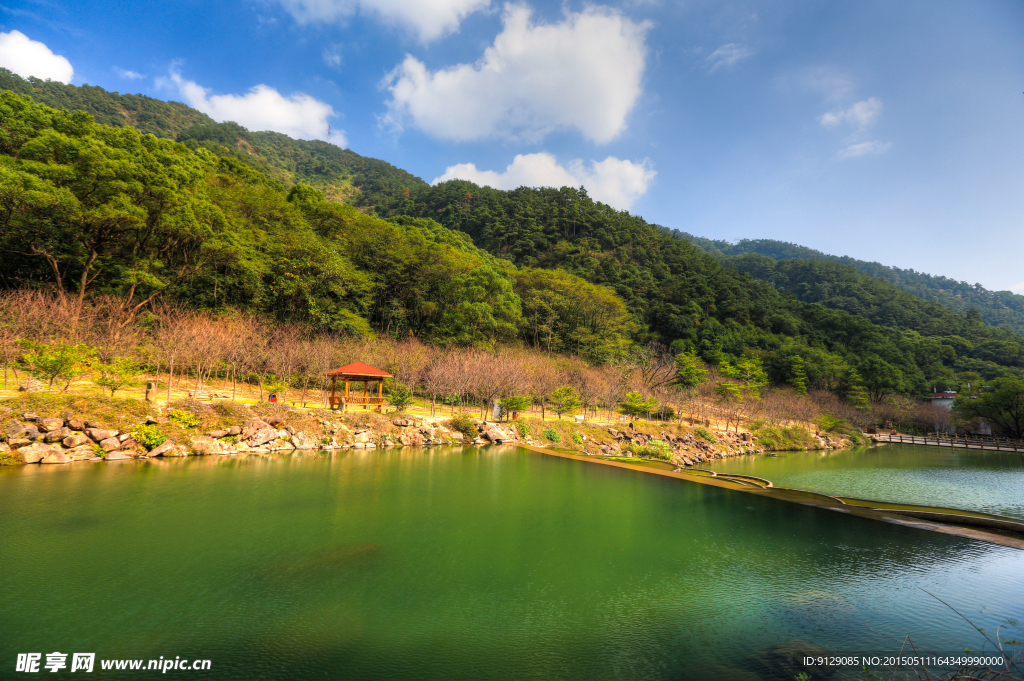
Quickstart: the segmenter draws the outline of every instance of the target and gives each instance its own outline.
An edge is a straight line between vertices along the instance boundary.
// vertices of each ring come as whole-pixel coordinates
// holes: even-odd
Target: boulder
[[[89,420],[85,422],[86,429],[91,428],[101,428],[103,427],[101,423],[94,421]]]
[[[256,447],[272,441],[277,438],[277,431],[272,428],[267,427],[256,431],[247,439],[248,443],[251,447]]]
[[[266,423],[270,426],[277,426],[284,422],[285,418],[278,414],[272,416],[267,419],[265,419]]]
[[[93,446],[87,444],[68,449],[65,453],[68,458],[72,460],[86,460],[96,457],[96,453]]]
[[[62,441],[65,447],[72,448],[83,446],[91,446],[92,442],[86,435],[80,432],[73,432],[65,437]]]
[[[501,442],[508,441],[512,439],[509,435],[497,428],[490,428],[483,433],[483,437],[492,442]]]
[[[14,423],[6,430],[6,436],[8,440],[25,439],[32,439],[28,437],[30,432],[38,432],[34,427],[24,424],[18,423]]]
[[[314,449],[317,447],[317,443],[313,437],[309,436],[302,432],[297,432],[291,438],[291,444],[297,449]]]
[[[289,439],[293,433],[286,429],[282,429],[277,431],[276,439]]]
[[[209,431],[207,436],[214,438],[221,438],[227,436],[229,433],[227,429],[219,429],[217,430]]]
[[[241,439],[246,440],[250,439],[253,435],[261,430],[265,430],[270,428],[270,425],[263,421],[258,419],[251,419],[244,422],[244,426],[240,434]]]
[[[151,457],[163,456],[170,450],[175,447],[175,443],[171,440],[167,440],[162,444],[154,448],[147,454]]]
[[[51,450],[53,446],[40,443],[32,443],[18,449],[18,455],[26,464],[33,463],[39,463]]]
[[[127,460],[133,458],[120,451],[115,450],[109,452],[103,457],[105,461],[122,460]]]
[[[354,442],[358,444],[360,443],[365,444],[372,441],[374,438],[374,433],[370,430],[360,430],[355,433],[354,438]]]
[[[130,433],[121,433],[116,437],[123,443],[127,441],[131,436]]]
[[[236,436],[242,434],[242,428],[239,426],[231,426],[225,430],[227,430],[227,435],[234,435]]]
[[[49,443],[54,443],[63,440],[72,435],[73,431],[71,429],[62,426],[60,428],[46,432],[43,438],[44,442]]]
[[[32,444],[33,440],[26,438],[17,438],[13,439],[9,439],[7,443],[11,450],[17,449]]]
[[[103,429],[95,427],[88,427],[85,432],[91,439],[97,442],[110,438],[116,438],[119,432],[115,430]]]
[[[42,464],[65,464],[71,461],[60,447],[51,446],[49,452],[44,456],[40,462]]]
[[[100,440],[98,444],[107,452],[113,451],[121,448],[122,444],[120,440],[116,437],[109,437],[104,439]]]
[[[163,457],[183,457],[188,456],[188,451],[183,447],[178,445],[174,445],[169,448],[163,452]]]
[[[23,420],[28,421],[35,421],[40,417],[36,414],[31,412],[23,413]]]
[[[407,427],[413,425],[413,423],[411,420],[403,418],[393,420],[393,425],[400,427]]]
[[[356,443],[352,446],[356,449],[364,449],[366,448],[366,444],[364,443]]]
[[[220,454],[223,450],[221,443],[214,438],[206,436],[201,436],[193,439],[191,444],[191,448],[194,454],[199,455],[209,455]]]

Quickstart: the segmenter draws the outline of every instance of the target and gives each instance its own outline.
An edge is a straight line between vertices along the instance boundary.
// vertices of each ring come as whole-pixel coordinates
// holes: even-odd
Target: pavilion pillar
[[[382,405],[383,383],[383,379],[378,382],[378,403],[377,410],[382,413],[383,410]]]

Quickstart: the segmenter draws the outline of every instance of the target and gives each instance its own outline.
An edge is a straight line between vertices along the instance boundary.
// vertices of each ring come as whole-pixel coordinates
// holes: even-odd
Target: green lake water
[[[482,680],[487,679],[773,679],[761,656],[771,647],[800,639],[839,653],[894,652],[905,635],[934,651],[956,651],[984,644],[970,625],[923,591],[938,595],[991,632],[1006,617],[1024,621],[1024,551],[900,526],[670,478],[549,456],[508,446],[484,448],[413,448],[248,458],[223,457],[0,468],[0,567],[0,679],[36,676],[13,673],[17,652],[95,652],[98,659],[175,657],[211,659],[210,672],[95,672],[97,678]]]
[[[774,485],[835,495],[881,501],[956,508],[1024,518],[1024,453],[971,450],[918,445],[885,444],[846,450],[799,452],[783,452],[774,457],[747,456],[717,461],[704,467],[718,472],[748,474],[771,480]]]

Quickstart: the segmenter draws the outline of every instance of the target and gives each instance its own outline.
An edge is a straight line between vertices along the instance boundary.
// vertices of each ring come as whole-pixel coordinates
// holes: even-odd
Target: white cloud
[[[705,58],[709,68],[709,72],[714,72],[721,68],[729,68],[740,61],[753,55],[753,50],[743,45],[733,43],[729,43],[721,46]]]
[[[322,57],[325,63],[326,64],[331,67],[340,67],[344,61],[342,55],[340,45],[332,45],[322,50]]]
[[[575,160],[569,163],[567,168],[559,164],[551,154],[545,153],[524,154],[516,155],[512,163],[502,172],[480,170],[472,163],[463,163],[448,167],[443,175],[434,179],[432,185],[452,179],[461,179],[500,189],[514,189],[521,186],[575,187],[583,185],[591,197],[620,210],[628,210],[638,197],[644,194],[656,175],[647,160],[637,163],[610,156],[602,161],[592,161],[587,165],[581,160]]]
[[[73,75],[73,67],[65,57],[53,53],[44,43],[32,40],[16,29],[6,33],[0,32],[0,66],[26,78],[32,76],[42,79],[70,83]]]
[[[122,78],[132,80],[136,80],[145,78],[144,75],[134,71],[122,69],[117,67],[114,67],[115,72]]]
[[[335,116],[333,108],[328,104],[302,93],[294,93],[286,98],[275,89],[263,84],[255,86],[246,95],[209,95],[210,91],[191,81],[183,79],[180,74],[172,69],[168,80],[161,79],[158,85],[170,85],[176,88],[187,104],[207,114],[219,122],[232,121],[254,131],[276,131],[298,139],[318,139],[328,141],[342,147],[347,143],[344,132],[339,130],[328,133],[329,127],[328,118]]]
[[[890,142],[883,143],[879,141],[869,141],[850,145],[839,152],[840,158],[852,158],[867,155],[875,155],[882,154],[890,148],[891,144]]]
[[[876,120],[881,111],[882,103],[876,98],[872,97],[856,103],[847,109],[824,113],[819,120],[824,127],[835,127],[843,124],[847,124],[862,128],[869,126]]]
[[[457,30],[463,17],[489,6],[489,0],[277,0],[288,13],[299,23],[325,22],[330,23],[343,22],[358,11],[363,14],[375,14],[387,23],[399,25],[411,30],[424,42],[436,39]]]
[[[590,7],[579,13],[570,13],[558,24],[537,24],[531,21],[530,8],[508,5],[505,10],[503,30],[475,64],[461,64],[433,72],[411,55],[383,81],[390,92],[389,113],[382,120],[400,129],[405,120],[434,137],[463,141],[495,136],[536,142],[552,131],[575,128],[592,141],[605,144],[625,130],[627,117],[641,93],[646,56],[645,35],[649,24],[636,23],[608,8]]]

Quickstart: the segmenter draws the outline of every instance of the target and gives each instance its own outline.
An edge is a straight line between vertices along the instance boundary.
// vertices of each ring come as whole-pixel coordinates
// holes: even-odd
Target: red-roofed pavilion
[[[329,408],[345,410],[349,405],[362,405],[365,410],[372,406],[378,411],[382,409],[383,399],[383,382],[385,378],[391,378],[391,374],[361,362],[354,362],[326,373],[331,380],[331,389],[329,399]],[[351,396],[350,391],[351,382],[363,383],[363,396]],[[339,379],[344,380],[345,384],[343,396],[337,394],[336,385]],[[376,396],[371,396],[370,383],[376,383]]]

